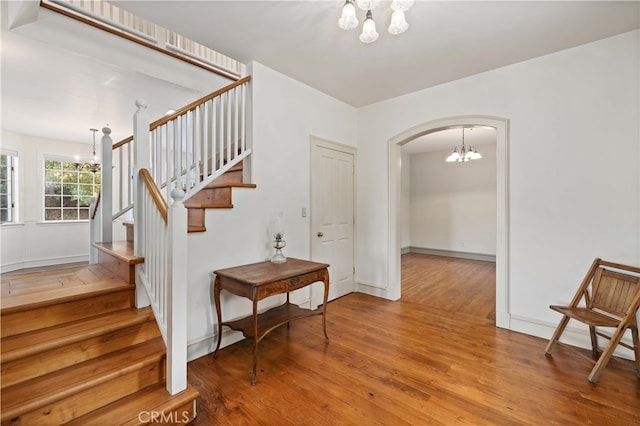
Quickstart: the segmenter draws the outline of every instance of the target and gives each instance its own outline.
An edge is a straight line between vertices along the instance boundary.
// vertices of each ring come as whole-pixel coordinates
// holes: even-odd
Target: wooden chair
[[[558,342],[570,319],[579,321],[589,326],[594,359],[598,360],[587,378],[591,382],[596,384],[604,367],[607,364],[618,344],[634,351],[638,377],[640,374],[640,340],[638,336],[638,325],[637,312],[640,306],[640,277],[634,274],[640,274],[640,268],[613,263],[596,258],[569,306],[559,306],[551,305],[550,308],[562,314],[563,317],[555,331],[546,348],[546,353],[551,354],[554,345]],[[621,341],[627,329],[631,331],[633,342],[633,346]],[[602,350],[598,347],[598,336],[603,337],[609,340],[609,344]],[[602,327],[615,329],[612,335],[608,335],[595,328]]]

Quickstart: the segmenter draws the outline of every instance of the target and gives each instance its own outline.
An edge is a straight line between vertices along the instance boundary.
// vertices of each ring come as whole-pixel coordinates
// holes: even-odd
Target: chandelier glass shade
[[[387,31],[393,35],[403,34],[409,27],[405,17],[405,11],[409,9],[413,4],[415,0],[393,0],[390,7],[393,11],[390,24]],[[355,4],[362,10],[367,12],[363,25],[362,32],[359,38],[363,43],[370,43],[376,41],[379,36],[376,29],[372,11],[379,1],[374,0],[355,0]],[[343,6],[341,15],[337,22],[340,29],[347,30],[351,30],[357,28],[359,21],[357,17],[354,0],[346,0]]]
[[[339,27],[344,30],[349,30],[354,29],[358,26],[359,22],[356,14],[356,10],[354,5],[351,0],[347,0],[344,5],[342,10],[342,14],[338,21]]]
[[[409,25],[406,21],[403,11],[399,10],[393,12],[391,19],[391,22],[388,28],[388,33],[395,35],[400,34],[404,32],[408,29]]]
[[[379,35],[376,30],[375,23],[372,18],[371,10],[368,10],[367,13],[366,18],[363,25],[363,30],[359,38],[361,42],[366,43],[370,43],[375,41],[378,39]]]
[[[462,145],[454,148],[451,154],[446,158],[445,162],[458,162],[462,163],[472,161],[470,160],[482,159],[482,154],[478,153],[476,149],[469,145],[465,145],[464,138],[464,127],[462,130]]]

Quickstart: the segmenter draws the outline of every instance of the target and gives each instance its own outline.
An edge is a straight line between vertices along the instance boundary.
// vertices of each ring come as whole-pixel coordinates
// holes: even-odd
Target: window
[[[3,150],[0,154],[0,224],[16,222],[16,181],[18,162],[17,153]]]
[[[100,185],[100,173],[93,173],[81,165],[77,168],[76,163],[57,159],[45,158],[44,175],[44,221],[68,221],[89,220],[91,197],[98,194]]]

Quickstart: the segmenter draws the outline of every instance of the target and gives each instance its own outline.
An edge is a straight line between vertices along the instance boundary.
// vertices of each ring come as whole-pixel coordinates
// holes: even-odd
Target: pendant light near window
[[[465,129],[463,126],[462,131],[462,145],[454,148],[451,154],[446,158],[446,162],[467,162],[471,160],[482,159],[482,154],[478,153],[476,149],[470,146],[466,146],[464,140],[464,133]]]
[[[90,131],[93,132],[93,154],[90,163],[80,163],[78,155],[76,157],[76,161],[74,164],[76,169],[79,170],[84,169],[89,171],[95,174],[100,171],[100,165],[97,160],[96,149],[96,133],[98,129],[91,128]]]

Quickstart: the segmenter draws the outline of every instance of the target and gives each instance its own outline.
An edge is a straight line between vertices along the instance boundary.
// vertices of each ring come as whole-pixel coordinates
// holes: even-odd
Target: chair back
[[[640,301],[640,277],[619,272],[600,267],[596,270],[593,282],[590,307],[614,316],[619,318],[623,318],[629,313],[629,309],[633,307],[637,310],[637,306]]]

